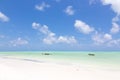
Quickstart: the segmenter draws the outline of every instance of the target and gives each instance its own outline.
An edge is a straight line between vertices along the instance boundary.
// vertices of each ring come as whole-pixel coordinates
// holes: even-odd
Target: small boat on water
[[[42,55],[52,55],[49,53],[42,53]]]
[[[90,56],[95,56],[95,54],[91,53],[87,54]]]

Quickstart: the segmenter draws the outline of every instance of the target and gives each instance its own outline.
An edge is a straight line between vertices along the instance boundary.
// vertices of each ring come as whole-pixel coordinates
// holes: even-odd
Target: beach
[[[88,66],[91,64],[78,63],[80,64],[69,63],[62,61],[60,62],[59,60],[58,62],[54,61],[40,59],[38,60],[34,58],[22,57],[16,56],[0,56],[0,80],[120,80],[120,69],[105,69],[98,67],[92,67],[92,63],[91,66]]]
[[[46,60],[35,60],[35,58],[29,58],[14,56],[1,56],[0,59],[0,80],[42,80],[40,79],[45,80],[115,80],[120,80],[120,71],[118,68],[117,70],[113,69],[104,69],[97,67],[91,67],[92,65],[83,63],[75,64],[72,62],[73,63],[68,63],[63,61],[59,62]]]

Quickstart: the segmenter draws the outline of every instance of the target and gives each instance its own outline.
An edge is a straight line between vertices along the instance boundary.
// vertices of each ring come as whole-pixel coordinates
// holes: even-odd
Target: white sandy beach
[[[5,58],[0,58],[0,80],[120,80],[120,71],[104,70],[98,69],[96,68],[82,67],[75,65],[64,65],[52,63],[46,63],[42,62],[40,63],[28,61],[20,60]],[[82,65],[82,64],[83,63],[79,64]]]

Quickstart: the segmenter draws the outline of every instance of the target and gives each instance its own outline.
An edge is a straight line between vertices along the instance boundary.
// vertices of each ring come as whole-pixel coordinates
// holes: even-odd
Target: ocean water
[[[64,64],[76,64],[82,66],[84,65],[80,65],[81,63],[88,66],[89,67],[101,67],[101,69],[109,69],[114,70],[112,69],[116,70],[120,70],[120,51],[109,51],[111,52],[107,51],[18,51],[16,52],[0,52],[0,57],[10,58],[12,59],[16,59],[17,57],[17,59],[33,61],[36,62],[34,61],[39,62],[39,61],[54,62]],[[45,53],[49,53],[51,55],[42,55]],[[87,54],[95,54],[95,56],[90,56]]]

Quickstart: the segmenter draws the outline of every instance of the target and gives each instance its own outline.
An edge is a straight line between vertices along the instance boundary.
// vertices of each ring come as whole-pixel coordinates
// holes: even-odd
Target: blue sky
[[[0,51],[5,51],[14,50],[18,51],[27,50],[82,50],[80,51],[87,50],[120,50],[120,0],[8,0],[0,0]]]

